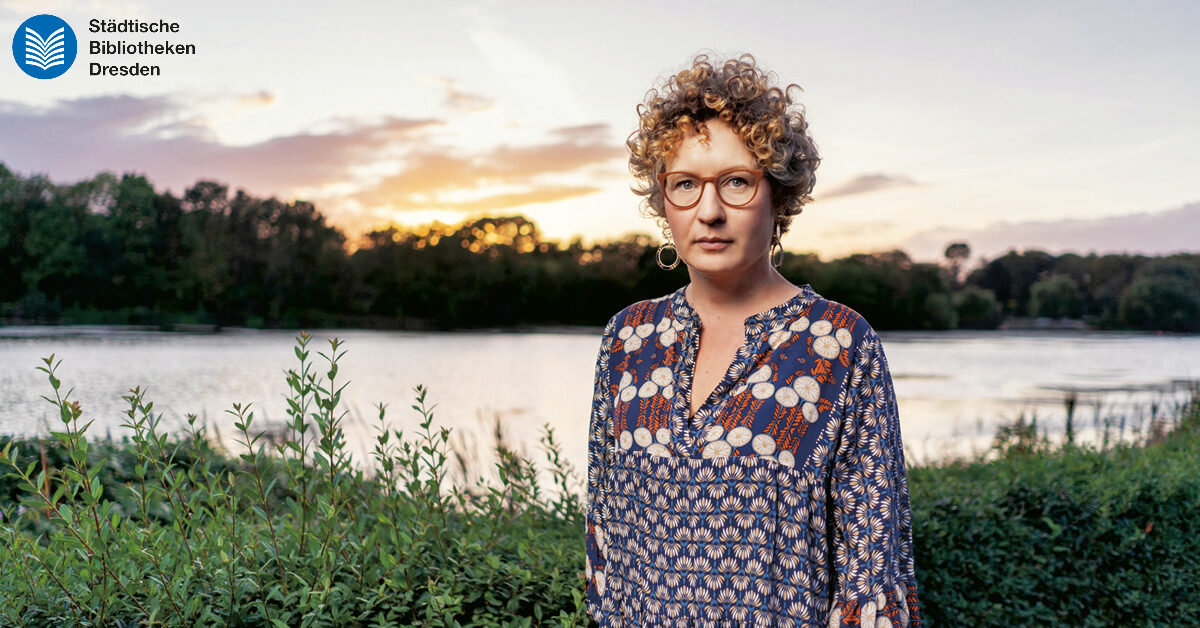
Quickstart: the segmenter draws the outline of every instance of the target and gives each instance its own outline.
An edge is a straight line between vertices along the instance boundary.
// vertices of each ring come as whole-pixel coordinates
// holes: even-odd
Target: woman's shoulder
[[[610,317],[605,329],[605,335],[618,334],[636,332],[640,328],[650,325],[645,335],[661,323],[664,317],[671,308],[675,299],[682,293],[683,287],[675,291],[655,298],[640,300],[625,307]]]
[[[872,342],[879,337],[865,316],[850,306],[835,300],[829,299],[814,291],[806,284],[810,291],[809,306],[805,315],[808,328],[815,336],[831,334],[845,347],[858,347],[865,342]]]

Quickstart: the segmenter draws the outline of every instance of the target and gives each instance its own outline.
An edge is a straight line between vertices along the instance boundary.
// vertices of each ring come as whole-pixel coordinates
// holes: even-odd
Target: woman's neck
[[[740,322],[746,318],[775,306],[793,295],[798,288],[781,275],[774,267],[764,263],[765,268],[735,276],[725,276],[715,277],[696,272],[690,272],[691,283],[685,291],[685,297],[698,313],[714,313],[716,319],[723,320],[733,318]]]

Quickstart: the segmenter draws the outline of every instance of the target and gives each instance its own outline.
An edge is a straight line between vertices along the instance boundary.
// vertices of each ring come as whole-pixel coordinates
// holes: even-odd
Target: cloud
[[[451,210],[470,213],[485,212],[491,212],[538,203],[554,202],[587,195],[600,191],[601,188],[593,186],[539,185],[530,187],[523,191],[495,194],[480,198],[454,202],[446,206]]]
[[[439,121],[390,117],[370,122],[356,121],[329,132],[294,134],[243,146],[225,145],[215,140],[210,129],[183,104],[169,97],[118,95],[64,100],[44,109],[0,100],[0,154],[11,169],[20,172],[43,172],[60,181],[88,178],[102,171],[145,173],[155,186],[180,192],[200,178],[217,179],[261,193],[281,194],[295,188],[347,180],[351,166],[371,160],[384,147],[410,139],[416,131]],[[259,102],[268,96],[258,95]]]
[[[609,125],[604,123],[588,124],[557,128],[551,131],[551,135],[558,137],[570,142],[589,144],[594,144],[606,142],[609,135]]]
[[[613,145],[594,143],[582,143],[569,140],[548,144],[523,147],[501,147],[484,156],[487,172],[502,174],[508,178],[514,178],[543,173],[570,171],[625,156],[624,149]]]
[[[858,238],[866,234],[900,230],[904,226],[894,220],[873,220],[871,221],[853,221],[832,223],[821,229],[818,235],[824,238]]]
[[[833,189],[820,194],[819,199],[824,200],[836,197],[873,192],[882,189],[896,187],[919,186],[920,184],[908,177],[876,173],[860,175],[833,188]]]
[[[276,102],[278,99],[276,95],[266,90],[261,90],[251,94],[247,94],[236,97],[235,102],[238,107],[245,107],[249,108],[254,107],[268,106]]]
[[[969,243],[974,258],[998,256],[1012,249],[1037,249],[1053,254],[1072,252],[1083,254],[1124,253],[1154,255],[1200,251],[1196,236],[1200,231],[1200,203],[1191,203],[1175,209],[1092,219],[1069,219],[1049,221],[1032,221],[1016,223],[998,222],[980,229],[937,228],[915,233],[900,245],[916,259],[940,259],[948,243],[961,241]]]
[[[144,174],[157,189],[180,194],[201,179],[214,179],[261,196],[303,197],[316,202],[335,224],[364,228],[395,219],[397,212],[432,210],[471,213],[505,210],[531,204],[553,202],[596,193],[608,187],[615,160],[625,158],[625,148],[612,138],[607,124],[579,124],[552,129],[529,144],[485,147],[438,146],[424,130],[445,120],[387,117],[371,120],[340,119],[327,121],[328,131],[295,133],[247,145],[227,145],[218,140],[202,110],[269,106],[277,96],[266,91],[187,104],[168,96],[108,95],[65,100],[43,107],[0,100],[0,159],[12,170],[23,174],[42,173],[61,183],[90,178],[101,172]],[[379,175],[379,165],[396,164],[395,174]]]
[[[517,147],[504,145],[471,154],[455,154],[445,151],[423,151],[412,155],[401,171],[384,179],[377,185],[356,195],[354,199],[365,205],[385,205],[395,211],[447,209],[466,211],[499,210],[535,202],[547,202],[597,192],[601,186],[549,184],[543,180],[548,175],[569,175],[603,164],[625,155],[624,149],[606,141],[608,128],[606,123],[559,128],[549,131],[549,142]],[[473,198],[462,198],[463,193],[474,194]]]
[[[445,96],[444,102],[451,110],[469,113],[475,113],[488,110],[495,106],[495,101],[488,97],[466,91],[453,79],[448,77],[435,76],[424,78],[437,84],[443,89]]]

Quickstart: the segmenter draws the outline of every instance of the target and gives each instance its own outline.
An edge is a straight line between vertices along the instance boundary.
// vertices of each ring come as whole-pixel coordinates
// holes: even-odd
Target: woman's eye
[[[725,184],[726,186],[735,188],[740,187],[744,187],[749,185],[749,181],[741,176],[735,176],[725,180]]]
[[[681,180],[674,185],[675,189],[683,190],[685,191],[693,189],[695,183],[691,180]]]

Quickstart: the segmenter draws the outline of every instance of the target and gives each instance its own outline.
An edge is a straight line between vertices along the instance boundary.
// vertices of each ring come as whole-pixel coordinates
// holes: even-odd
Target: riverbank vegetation
[[[43,176],[19,177],[0,164],[0,322],[151,325],[174,329],[186,326],[448,328],[536,325],[602,325],[610,315],[634,300],[662,296],[688,281],[684,265],[666,273],[655,264],[656,241],[644,234],[592,245],[546,240],[533,222],[521,216],[489,217],[456,224],[378,229],[353,241],[327,221],[311,202],[257,198],[214,181],[200,181],[177,196],[157,192],[144,176],[103,174],[71,185],[56,185]],[[1090,327],[1200,332],[1200,254],[1182,254],[1159,258],[1131,255],[1051,255],[1038,251],[1014,252],[966,267],[971,252],[967,243],[949,243],[943,264],[913,262],[903,251],[853,255],[825,262],[813,254],[787,252],[780,272],[796,283],[810,283],[822,296],[852,305],[879,329],[994,328],[1014,319],[1068,319]]]
[[[0,625],[187,626],[436,626],[585,625],[582,482],[548,427],[541,441],[554,491],[544,491],[536,462],[497,442],[498,482],[446,483],[450,429],[435,426],[433,405],[419,386],[410,412],[417,425],[410,433],[394,427],[395,414],[379,406],[375,446],[368,465],[351,459],[344,439],[341,395],[347,384],[337,374],[347,349],[335,339],[319,350],[303,332],[295,343],[296,367],[287,373],[289,421],[281,439],[269,444],[249,404],[230,409],[237,445],[228,450],[191,416],[181,430],[170,435],[146,392],[136,387],[126,395],[125,435],[119,440],[93,439],[86,407],[56,375],[57,358],[48,356],[41,368],[60,423],[47,438],[0,439]],[[976,459],[909,468],[917,575],[924,617],[930,625],[1182,625],[1200,614],[1200,427],[1200,390],[1188,402],[1159,416],[1133,439],[1106,440],[1102,448],[1067,441],[1056,444],[1021,419],[998,431],[993,449]]]
[[[1186,403],[1148,423],[1129,440],[1109,440],[1107,431],[1101,446],[1048,438],[1031,423],[1019,418],[998,430],[993,448],[977,459],[909,468],[918,577],[930,625],[958,626],[1062,625],[1090,626],[1187,624],[1200,614],[1200,410],[1200,389],[1193,383]]]
[[[553,620],[580,623],[582,612],[582,507],[576,494],[564,489],[552,500],[544,496],[533,461],[500,448],[499,485],[446,486],[449,429],[433,426],[433,408],[419,387],[411,409],[420,419],[415,435],[391,427],[385,407],[380,407],[371,472],[354,463],[345,444],[338,363],[346,350],[335,339],[322,351],[309,345],[310,337],[302,334],[295,349],[299,367],[288,372],[290,429],[281,443],[267,444],[250,405],[235,405],[230,412],[239,447],[228,452],[191,416],[182,434],[168,435],[143,390],[135,388],[127,394],[126,436],[118,442],[91,440],[83,403],[73,400],[55,373],[58,362],[50,355],[43,366],[61,422],[49,438],[5,442],[0,463],[9,474],[0,486],[0,624],[19,626],[97,625],[371,626],[542,625]],[[569,471],[551,431],[542,440],[554,469],[553,480],[562,490]]]

